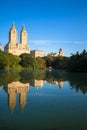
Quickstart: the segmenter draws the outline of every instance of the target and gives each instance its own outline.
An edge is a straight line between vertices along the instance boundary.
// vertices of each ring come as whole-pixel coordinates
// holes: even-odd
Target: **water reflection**
[[[74,89],[78,92],[79,91],[83,91],[81,92],[86,93],[87,91],[87,73],[71,73],[63,71],[56,70],[52,71],[39,70],[35,71],[28,71],[24,70],[22,71],[14,71],[8,72],[4,71],[6,72],[1,71],[0,74],[0,86],[4,85],[7,86],[9,85],[7,84],[12,84],[12,82],[17,81],[15,82],[25,83],[25,84],[28,83],[28,86],[33,86],[37,88],[44,86],[45,81],[51,84],[55,84],[59,86],[59,88],[62,88],[64,84],[64,82],[68,81],[70,84],[70,88]],[[14,85],[12,86],[19,86],[16,84]],[[0,88],[1,90],[1,86]]]
[[[4,85],[4,89],[8,96],[7,101],[8,99],[7,103],[8,101],[8,106],[11,113],[13,113],[14,110],[16,106],[16,97],[17,93],[19,96],[19,100],[20,110],[23,112],[24,109],[26,104],[27,92],[29,91],[30,85],[29,83],[22,83],[18,81],[14,82],[12,82],[6,85]],[[34,88],[35,87],[37,89],[38,89],[44,86],[45,81],[43,80],[33,80],[32,84]],[[53,84],[55,84],[59,86],[59,88],[62,88],[64,84],[64,82],[63,81],[59,82],[57,81],[53,81]]]
[[[20,72],[17,71],[5,72],[2,71],[0,74],[0,84],[3,85],[4,85],[4,89],[8,95],[8,105],[11,112],[11,114],[14,110],[16,106],[16,96],[19,95],[19,104],[21,111],[23,111],[25,107],[26,103],[27,92],[29,91],[30,87],[31,86],[32,86],[38,89],[44,86],[45,82],[47,82],[51,84],[57,85],[59,88],[63,88],[65,80],[66,81],[68,81],[70,85],[70,88],[74,89],[78,92],[79,90],[83,92],[85,94],[87,91],[87,82],[86,78],[87,74],[85,73],[70,73],[63,71],[50,71],[52,72],[39,70],[37,71],[26,71],[24,70]],[[2,90],[2,86],[1,85],[0,90]]]
[[[43,80],[34,80],[33,82],[33,86],[37,88],[42,87],[44,86],[44,82],[46,81]]]
[[[3,87],[1,85],[0,87],[0,91],[2,91]]]
[[[19,94],[19,102],[21,111],[23,111],[26,104],[26,95],[29,89],[29,83],[24,84],[20,82],[16,81],[18,82],[13,82],[9,84],[4,86],[4,88],[8,95],[8,105],[11,112],[13,112],[16,105],[16,94]]]
[[[86,115],[87,107],[87,97],[86,92],[87,94],[87,73],[70,73],[63,71],[58,71],[60,70],[54,71],[47,71],[43,70],[31,71],[27,71],[23,70],[23,71],[0,72],[0,123],[1,121],[0,127],[2,130],[5,129],[9,129],[24,130],[24,129],[29,130],[29,129],[33,130],[37,130],[37,129],[41,130],[48,129],[58,129],[63,130],[61,129],[72,130],[87,129],[87,113]],[[3,117],[5,117],[6,122],[3,123]],[[12,123],[13,127],[11,129],[10,126]],[[83,123],[78,123],[81,122]]]
[[[63,88],[64,84],[64,82],[62,81],[54,81],[53,83],[59,86],[59,88]]]

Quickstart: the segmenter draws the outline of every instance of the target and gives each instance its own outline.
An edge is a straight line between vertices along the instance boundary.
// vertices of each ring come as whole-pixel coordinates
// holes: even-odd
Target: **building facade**
[[[30,52],[33,57],[44,57],[45,55],[43,50],[33,50]]]
[[[30,49],[28,43],[28,35],[24,26],[23,27],[20,34],[20,43],[17,42],[17,31],[14,25],[13,23],[12,26],[9,32],[9,40],[8,45],[7,43],[4,49],[4,51],[10,53],[14,55],[18,55],[18,56],[24,53],[26,53],[30,54]]]

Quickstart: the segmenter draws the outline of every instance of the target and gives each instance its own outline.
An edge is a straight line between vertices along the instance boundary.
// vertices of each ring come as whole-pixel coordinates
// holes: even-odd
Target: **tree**
[[[17,56],[15,56],[11,54],[4,52],[0,51],[0,69],[7,69],[20,67],[19,62],[20,62],[20,58]]]
[[[48,56],[44,57],[44,59],[46,63],[46,67],[50,67],[51,66],[52,68],[52,63],[54,59],[55,58],[51,55],[46,55]]]
[[[72,55],[69,60],[68,65],[68,70],[71,71],[84,72],[86,71],[87,73],[87,54],[86,50],[83,50],[82,53],[79,54],[78,51],[76,54],[72,54]]]
[[[21,60],[20,65],[22,65],[22,67],[31,69],[35,69],[38,68],[38,64],[36,60],[36,59],[29,54],[23,53],[25,54],[21,54],[20,56]]]
[[[44,59],[45,58],[39,57],[37,57],[36,60],[40,69],[42,69],[46,68],[46,63]]]
[[[52,64],[53,68],[58,69],[66,69],[67,67],[68,58],[67,57],[63,57],[59,56],[55,58]]]

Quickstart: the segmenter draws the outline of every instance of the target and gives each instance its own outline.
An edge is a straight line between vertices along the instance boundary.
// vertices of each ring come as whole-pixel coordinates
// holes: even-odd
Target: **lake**
[[[62,70],[56,70],[50,71],[40,70],[32,71],[24,70],[22,71],[8,71],[10,72],[4,71],[0,71],[0,130],[87,130],[87,73],[72,73],[66,72]]]

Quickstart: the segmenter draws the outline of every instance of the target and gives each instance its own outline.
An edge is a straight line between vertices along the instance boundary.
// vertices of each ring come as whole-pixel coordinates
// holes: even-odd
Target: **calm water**
[[[70,73],[62,71],[43,71],[39,70],[37,71],[28,71],[16,72],[18,71],[5,72],[1,71],[0,74],[0,130],[87,130],[87,73]]]

